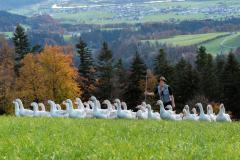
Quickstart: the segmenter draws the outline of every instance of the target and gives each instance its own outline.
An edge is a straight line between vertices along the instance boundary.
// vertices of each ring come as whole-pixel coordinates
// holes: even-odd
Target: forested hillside
[[[43,0],[23,0],[17,1],[19,0],[0,0],[0,4],[1,4],[0,6],[0,10],[14,9],[23,7],[24,6],[25,6],[38,3],[42,1],[45,1]]]

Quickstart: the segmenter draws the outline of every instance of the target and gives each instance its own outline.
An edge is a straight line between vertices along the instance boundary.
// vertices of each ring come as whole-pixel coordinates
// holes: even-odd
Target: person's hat
[[[159,78],[159,81],[161,81],[161,80],[165,82],[167,82],[166,78],[162,76]]]

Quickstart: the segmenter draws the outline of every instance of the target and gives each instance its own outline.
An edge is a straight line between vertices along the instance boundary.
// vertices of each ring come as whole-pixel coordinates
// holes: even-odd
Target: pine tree
[[[196,67],[197,71],[201,73],[201,75],[203,71],[202,71],[206,63],[207,56],[206,49],[205,47],[201,46],[199,49],[198,47],[196,60],[195,64],[196,62]]]
[[[218,102],[220,102],[223,98],[223,85],[221,84],[221,80],[224,69],[225,63],[225,58],[227,58],[223,55],[219,55],[215,58],[214,69],[214,73],[216,77],[216,80],[215,85],[216,83],[215,95],[214,99]]]
[[[174,94],[175,100],[178,105],[177,106],[176,105],[177,109],[181,109],[185,104],[188,100],[190,100],[193,96],[197,94],[198,86],[198,77],[197,73],[192,67],[190,63],[186,62],[186,60],[182,59],[176,64],[175,69],[176,71],[174,76],[173,85]]]
[[[13,42],[14,42],[15,52],[15,71],[18,75],[18,72],[21,66],[20,62],[24,57],[28,52],[29,54],[30,49],[27,35],[25,32],[24,28],[20,25],[18,24],[14,33]]]
[[[205,95],[208,99],[213,100],[216,95],[215,96],[215,91],[217,88],[217,84],[215,83],[217,79],[217,78],[214,71],[214,67],[213,58],[211,54],[206,53],[206,48],[201,46],[198,50],[197,53],[198,53],[196,61],[196,68],[198,72],[199,76],[199,82],[200,94]]]
[[[78,68],[78,72],[81,78],[78,80],[80,85],[83,90],[82,98],[85,100],[90,97],[93,93],[95,89],[95,79],[94,75],[95,69],[93,64],[93,60],[91,54],[91,52],[86,43],[80,38],[78,43],[76,45],[76,49],[80,59],[80,64]]]
[[[135,109],[134,106],[141,103],[144,99],[144,94],[141,89],[141,81],[144,80],[145,80],[146,72],[146,68],[147,68],[143,60],[137,52],[136,52],[131,65],[130,74],[128,78],[128,84],[126,90],[124,94],[124,99],[128,104],[130,107],[130,109]]]
[[[164,49],[160,49],[159,52],[158,56],[156,57],[154,67],[154,71],[155,75],[159,76],[157,77],[163,76],[167,78],[169,82],[171,82],[173,77],[173,68],[169,63],[169,62],[166,57],[166,53],[165,53]]]
[[[201,79],[200,84],[202,84],[202,88],[205,96],[210,100],[214,100],[215,94],[215,92],[217,88],[217,83],[214,83],[217,81],[217,77],[214,71],[214,66],[213,59],[211,54],[207,54],[206,63],[204,67],[203,65],[203,74]]]
[[[13,52],[15,52],[10,48],[6,39],[2,37],[0,37],[0,114],[6,113],[10,113],[11,112],[12,104],[12,100],[14,97],[13,91],[14,75],[14,56]]]
[[[223,90],[224,96],[223,101],[227,110],[231,110],[235,115],[240,116],[240,112],[239,105],[240,101],[239,98],[240,94],[240,90],[238,86],[240,85],[239,81],[240,73],[239,63],[237,61],[235,57],[231,52],[228,56],[227,60],[221,79],[221,83],[223,86]]]
[[[112,52],[109,48],[107,43],[105,41],[102,46],[101,50],[97,58],[97,69],[98,77],[97,94],[98,96],[101,100],[110,98],[111,100],[112,96],[112,92],[111,94],[112,88],[112,84],[111,82],[113,70],[113,62],[112,64],[113,58]]]
[[[112,87],[112,96],[116,98],[121,98],[119,99],[123,98],[124,90],[125,90],[126,78],[126,72],[122,62],[122,59],[118,59],[115,65],[114,66],[112,82],[113,86]]]

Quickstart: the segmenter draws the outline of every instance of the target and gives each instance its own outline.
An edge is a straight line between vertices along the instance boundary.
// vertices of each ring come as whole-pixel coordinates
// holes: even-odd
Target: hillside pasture
[[[227,123],[183,122],[140,120],[120,120],[76,119],[48,118],[18,118],[10,116],[8,117],[0,117],[1,122],[0,129],[0,159],[90,159],[155,159],[230,159],[234,160],[240,158],[240,133],[240,126],[239,122]]]

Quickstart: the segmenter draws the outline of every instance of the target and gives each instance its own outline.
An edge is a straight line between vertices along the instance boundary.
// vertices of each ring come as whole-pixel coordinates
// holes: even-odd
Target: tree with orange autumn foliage
[[[77,82],[76,81],[78,77],[77,70],[74,68],[72,60],[72,54],[69,52],[65,52],[66,47],[54,46],[46,46],[42,52],[38,55],[29,54],[22,60],[23,66],[20,71],[20,76],[17,83],[20,89],[19,97],[26,99],[28,101],[36,101],[40,100],[42,101],[46,100],[51,99],[57,102],[60,102],[68,98],[72,99],[76,97],[80,96],[81,92]]]
[[[73,98],[72,99],[81,95],[81,91],[76,81],[78,77],[78,73],[76,69],[73,65],[72,57],[72,53],[68,51],[66,55],[65,53],[66,53],[63,47],[57,46],[49,46],[47,45],[39,56],[39,62],[42,67],[44,82],[45,82],[45,86],[47,89],[45,96],[46,98],[56,100],[54,101],[60,102],[65,99],[69,98]]]
[[[13,49],[10,48],[5,38],[0,36],[0,112],[1,114],[10,112],[11,110],[12,103],[12,99],[14,95],[12,93],[14,78],[14,64]]]
[[[25,101],[29,102],[43,100],[45,96],[47,89],[44,80],[45,80],[43,75],[44,73],[42,67],[39,62],[38,59],[38,55],[29,54],[25,56],[21,63],[22,67],[19,72],[19,77],[17,80],[17,90],[16,90],[18,97],[20,97],[24,99]]]
[[[147,87],[146,84],[146,79],[144,80],[140,80],[140,88],[143,94],[146,91],[154,91],[155,88],[158,83],[157,78],[152,72],[151,70],[147,70]],[[147,104],[148,103],[149,103],[154,105],[156,100],[157,99],[153,96],[150,96],[146,97]],[[153,105],[152,108],[154,107]]]

